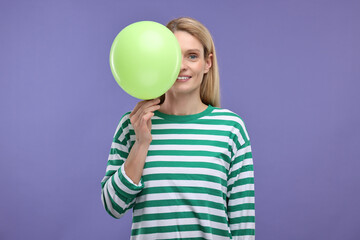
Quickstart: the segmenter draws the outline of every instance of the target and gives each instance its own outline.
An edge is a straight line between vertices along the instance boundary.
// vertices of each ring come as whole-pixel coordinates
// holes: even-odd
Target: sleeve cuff
[[[124,167],[125,164],[124,163],[121,167],[121,171],[119,173],[119,177],[122,183],[128,188],[133,191],[140,191],[144,188],[144,184],[142,178],[138,184],[136,184],[126,175]]]

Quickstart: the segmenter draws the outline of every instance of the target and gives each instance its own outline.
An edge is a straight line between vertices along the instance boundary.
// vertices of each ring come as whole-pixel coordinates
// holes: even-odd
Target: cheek
[[[203,74],[205,70],[205,64],[201,63],[197,63],[194,67],[194,70],[198,76],[198,74]]]

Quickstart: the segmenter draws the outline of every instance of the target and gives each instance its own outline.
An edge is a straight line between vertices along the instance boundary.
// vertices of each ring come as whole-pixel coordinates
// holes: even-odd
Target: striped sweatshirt
[[[102,187],[101,197],[104,208],[113,218],[119,218],[128,210],[133,208],[131,239],[228,239],[255,240],[254,174],[250,140],[243,121],[238,115],[229,110],[215,107],[208,105],[207,109],[200,113],[191,115],[169,115],[155,110],[152,120],[152,139],[146,159],[142,176],[139,184],[135,184],[126,174],[123,167],[129,153],[135,141],[135,133],[129,118],[130,112],[124,114],[119,123],[114,136],[107,164],[106,174],[101,183]]]

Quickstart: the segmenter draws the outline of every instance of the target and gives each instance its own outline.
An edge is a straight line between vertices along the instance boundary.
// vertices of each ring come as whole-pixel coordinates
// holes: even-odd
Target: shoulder
[[[118,123],[114,136],[115,138],[118,135],[122,134],[122,132],[126,129],[128,129],[131,124],[130,121],[130,114],[131,112],[129,111],[122,115]]]
[[[119,125],[118,123],[119,126],[123,126],[124,124],[129,125],[130,121],[130,115],[131,111],[124,113],[121,117],[119,121]]]
[[[236,113],[228,109],[216,107],[213,107],[212,116],[217,117],[221,119],[227,120],[236,123],[245,128],[245,123],[242,117],[241,117]]]
[[[242,117],[233,111],[225,108],[213,107],[213,110],[211,115],[215,118],[227,121],[232,127],[232,132],[237,132],[240,136],[243,140],[240,142],[246,142],[250,140],[246,127],[245,123]]]

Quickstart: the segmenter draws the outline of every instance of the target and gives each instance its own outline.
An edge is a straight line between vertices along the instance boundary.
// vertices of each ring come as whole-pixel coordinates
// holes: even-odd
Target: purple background
[[[174,17],[191,16],[203,22],[213,34],[218,54],[221,79],[222,107],[237,112],[245,121],[252,141],[256,183],[256,239],[281,240],[323,239],[329,240],[360,239],[359,219],[360,207],[359,140],[360,104],[360,1],[345,1],[264,1],[144,1],[24,1],[0,1],[0,106],[1,112],[0,137],[0,239],[129,239],[131,223],[131,211],[119,220],[112,219],[103,209],[100,198],[100,182],[104,174],[113,134],[122,114],[132,109],[138,100],[126,94],[116,83],[111,73],[108,60],[111,44],[118,32],[126,26],[137,21],[150,20],[165,24]]]

